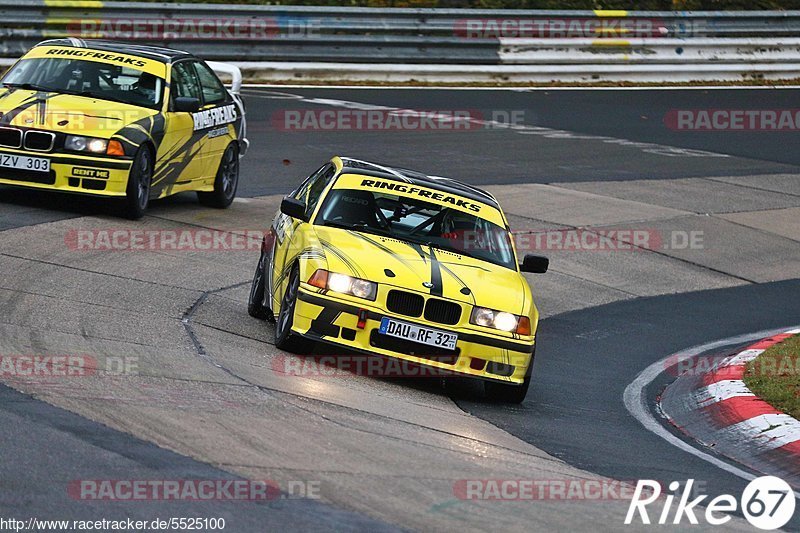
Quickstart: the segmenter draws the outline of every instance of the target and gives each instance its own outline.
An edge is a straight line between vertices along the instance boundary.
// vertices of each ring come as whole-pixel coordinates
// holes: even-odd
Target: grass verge
[[[776,408],[800,420],[800,335],[795,335],[778,344],[774,345],[748,364],[744,378],[745,383],[752,392]]]

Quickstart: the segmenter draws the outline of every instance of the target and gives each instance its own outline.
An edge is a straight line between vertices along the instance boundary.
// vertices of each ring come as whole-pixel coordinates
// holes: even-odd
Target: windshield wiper
[[[484,261],[493,262],[486,258],[478,256],[454,247],[451,247],[431,241],[409,239],[408,237],[398,237],[414,243],[426,246],[430,248],[434,248],[479,260]]]
[[[353,223],[351,224],[332,221],[324,221],[323,226],[359,231],[363,231],[364,232],[390,236],[392,235],[390,231],[386,229],[372,226],[362,223]]]
[[[454,253],[476,259],[485,260],[484,259],[463,251],[454,247],[448,247],[444,245],[430,241],[428,242],[420,243],[431,248],[435,248],[446,251]]]
[[[29,83],[17,83],[3,82],[4,87],[10,87],[22,89],[27,90],[32,90],[46,92],[58,92],[57,90],[49,87],[45,87]]]
[[[92,91],[85,91],[63,91],[64,93],[74,95],[86,97],[102,99],[125,104],[134,105],[138,104],[132,104],[125,100],[111,96],[107,95],[103,93]]]

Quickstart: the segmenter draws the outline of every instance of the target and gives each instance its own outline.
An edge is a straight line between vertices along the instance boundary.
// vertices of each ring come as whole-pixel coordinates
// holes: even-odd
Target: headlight
[[[376,284],[365,280],[357,279],[353,279],[350,289],[351,293],[355,296],[360,298],[369,299],[375,299],[375,290]]]
[[[481,326],[508,332],[515,332],[522,335],[531,335],[530,321],[528,317],[515,315],[511,313],[479,307],[474,307],[470,319],[470,323]]]
[[[104,139],[86,137],[80,136],[70,135],[66,137],[65,144],[65,149],[76,151],[83,151],[97,153],[106,153],[108,145],[108,141]]]
[[[377,294],[377,283],[337,273],[332,273],[322,269],[318,269],[307,282],[314,286],[327,289],[334,292],[351,295],[356,297],[374,301]]]
[[[335,273],[329,274],[328,283],[328,288],[334,292],[345,293],[349,293],[351,289],[352,283],[352,279],[348,276]]]

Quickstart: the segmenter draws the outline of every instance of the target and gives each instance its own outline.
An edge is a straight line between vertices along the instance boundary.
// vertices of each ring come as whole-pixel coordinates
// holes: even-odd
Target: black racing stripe
[[[179,154],[187,154],[197,142],[206,135],[202,133],[195,132],[182,144],[178,145],[177,143],[159,158],[156,162],[154,180],[161,174],[169,173],[171,166],[175,164]]]
[[[158,147],[161,143],[165,134],[165,118],[163,114],[159,113],[154,117],[150,117],[152,121],[152,126],[150,130],[151,136]]]
[[[294,263],[298,256],[294,256],[291,260],[284,263],[284,269],[279,273],[278,279],[274,280],[274,284],[277,288],[283,281],[289,274],[294,265]]]
[[[324,307],[316,318],[311,321],[311,330],[316,333],[324,337],[334,337],[338,338],[340,336],[341,328],[335,325],[334,323],[341,313],[341,312],[329,307]]]
[[[386,246],[360,233],[351,230],[347,230],[348,233],[367,242],[382,251],[392,256],[402,264],[410,268],[412,268],[411,264],[407,261],[402,256],[398,256],[395,252]]]
[[[479,335],[459,332],[458,339],[468,342],[523,353],[532,353],[534,348],[534,344],[512,342]],[[351,314],[357,316],[360,310],[358,307],[343,303],[321,298],[312,294],[308,294],[301,290],[298,293],[298,299],[307,303],[323,307],[327,307],[339,312]],[[368,319],[380,322],[385,315],[368,310]],[[407,320],[406,316],[399,319],[409,323],[414,323]],[[424,327],[433,327],[424,325]]]
[[[46,99],[38,99],[37,102],[37,119],[39,125],[44,125],[46,119],[47,101]]]
[[[159,191],[166,189],[169,194],[182,173],[194,158],[200,150],[199,142],[206,134],[199,132],[195,132],[180,148],[173,153],[168,162],[164,163],[162,167],[156,170],[153,181],[154,186],[157,186]]]
[[[422,248],[420,244],[411,242],[403,241],[406,244],[416,251],[420,256],[422,258],[424,262],[427,262],[427,257]]]
[[[0,119],[0,124],[9,124],[21,113],[37,103],[39,100],[37,95],[41,93],[36,93],[30,97],[26,100],[22,102],[16,107],[5,113],[3,115]]]
[[[140,144],[147,140],[152,140],[158,149],[164,136],[164,116],[160,114],[147,116],[125,127],[117,133],[126,136]]]
[[[359,268],[346,254],[334,246],[329,242],[319,239],[320,244],[325,248],[329,250],[337,257],[350,269],[351,273],[357,277],[362,278],[364,277],[364,273]]]
[[[476,298],[475,300],[474,292],[459,276],[443,263],[440,262],[439,264],[441,268],[451,276],[463,288],[469,289],[469,295],[474,306],[476,303]]]
[[[475,265],[466,264],[450,262],[451,261],[440,261],[440,264],[445,265],[449,264],[458,265],[461,267],[470,268],[481,270],[487,272],[491,272],[491,270],[481,266]],[[452,253],[456,253],[458,252],[454,252]]]
[[[60,156],[51,158],[51,163],[58,164],[66,164],[87,167],[121,170],[125,170],[129,169],[131,165],[131,161],[116,161],[96,160],[94,161]]]
[[[318,249],[311,247],[305,248],[297,254],[293,256],[289,260],[285,260],[283,271],[279,274],[278,279],[273,281],[273,285],[277,286],[289,275],[296,260],[301,257],[307,257],[316,258],[320,256],[324,259],[324,253],[320,253]]]
[[[141,143],[136,143],[126,138],[119,133],[115,133],[111,138],[111,139],[119,141],[123,145],[123,149],[126,154],[134,154],[138,148]]]
[[[431,295],[442,297],[443,295],[443,283],[441,270],[439,262],[436,257],[434,250],[430,247],[431,271],[431,282],[433,285],[430,290]]]

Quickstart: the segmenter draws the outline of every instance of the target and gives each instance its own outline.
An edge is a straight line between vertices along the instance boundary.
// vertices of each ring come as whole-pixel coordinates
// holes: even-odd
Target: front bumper
[[[353,302],[301,285],[296,305],[292,332],[308,339],[337,345],[361,352],[367,352],[397,358],[417,364],[437,368],[449,373],[461,374],[500,382],[521,384],[531,363],[534,340],[513,340],[499,336],[494,336],[456,326],[445,326],[387,312],[374,306],[374,302]],[[421,344],[381,335],[378,331],[383,316],[432,328],[453,332],[459,335],[455,351],[446,351]],[[366,321],[364,328],[358,328],[358,315],[361,310],[366,310]]]
[[[0,154],[26,156],[50,160],[50,170],[46,172],[0,167],[0,184],[4,184],[24,187],[111,197],[125,196],[132,160],[120,157],[88,156],[72,154],[47,153],[1,148]]]

